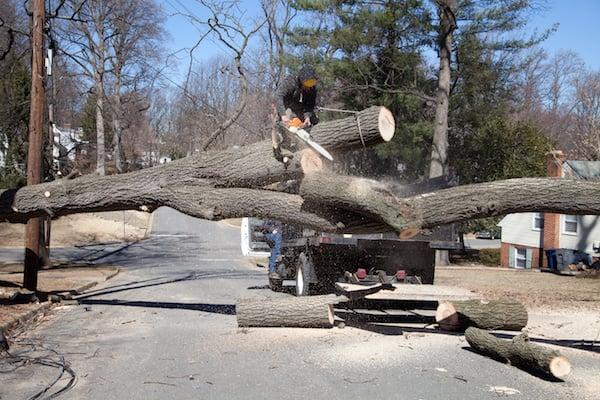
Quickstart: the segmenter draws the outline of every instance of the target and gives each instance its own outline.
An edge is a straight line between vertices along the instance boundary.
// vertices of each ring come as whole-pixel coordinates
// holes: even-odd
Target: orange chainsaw
[[[298,118],[293,118],[286,124],[282,124],[289,132],[294,133],[297,137],[315,150],[324,157],[331,161],[333,161],[332,155],[320,145],[312,140],[310,133],[303,129],[304,123]]]

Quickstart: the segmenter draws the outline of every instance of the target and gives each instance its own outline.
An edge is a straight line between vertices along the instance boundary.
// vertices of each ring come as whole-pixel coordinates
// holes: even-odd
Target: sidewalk
[[[44,301],[49,295],[54,294],[65,296],[77,294],[111,278],[119,272],[118,268],[111,266],[101,266],[80,264],[71,266],[60,265],[39,271],[38,276],[38,290]],[[22,288],[23,266],[19,263],[0,263],[0,299],[5,299],[4,304],[0,303],[0,330],[5,332],[25,324],[41,315],[51,307],[51,303],[48,301],[18,304],[12,304],[8,299],[18,292],[23,296],[33,295],[32,293]]]

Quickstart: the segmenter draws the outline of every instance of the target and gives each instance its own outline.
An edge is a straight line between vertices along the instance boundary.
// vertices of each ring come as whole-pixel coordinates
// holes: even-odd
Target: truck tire
[[[269,285],[271,290],[275,292],[282,292],[283,290],[283,280],[279,279],[269,279]]]
[[[314,267],[312,263],[305,253],[301,253],[298,258],[296,272],[296,296],[308,296],[312,294],[315,285],[311,282],[314,276]]]

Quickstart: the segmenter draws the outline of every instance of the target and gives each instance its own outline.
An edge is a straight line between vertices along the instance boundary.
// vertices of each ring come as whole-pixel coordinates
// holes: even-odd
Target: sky
[[[548,0],[546,9],[532,19],[530,23],[531,30],[536,29],[540,31],[552,27],[555,22],[559,24],[558,29],[541,45],[551,54],[563,49],[572,50],[579,54],[589,68],[600,71],[600,24],[597,20],[600,16],[600,0]],[[204,21],[209,17],[196,0],[158,0],[163,6],[169,16],[166,27],[171,37],[168,47],[171,53],[194,46],[198,38],[206,31],[206,27],[194,26],[187,17],[177,15],[181,13],[192,14]],[[195,52],[197,60],[206,60],[219,55],[231,55],[232,53],[216,40],[210,38],[202,43]],[[260,12],[260,0],[241,0],[241,9],[245,11],[248,22]],[[175,73],[180,81],[186,72],[189,59],[188,53],[184,50],[176,54],[180,63]]]
[[[531,20],[531,26],[540,29],[551,27],[555,23],[559,24],[558,30],[543,43],[542,47],[552,54],[561,49],[572,50],[579,54],[589,68],[600,71],[600,24],[597,20],[600,16],[600,0],[550,0],[549,9],[541,15]]]

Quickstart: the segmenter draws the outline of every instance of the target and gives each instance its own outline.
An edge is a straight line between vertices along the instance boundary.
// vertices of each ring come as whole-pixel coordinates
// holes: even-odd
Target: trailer
[[[296,295],[303,296],[336,292],[335,283],[341,283],[367,286],[378,283],[395,284],[433,284],[435,276],[435,251],[441,249],[449,250],[458,248],[458,243],[445,241],[409,240],[396,239],[394,234],[356,235],[337,235],[319,234],[304,230],[284,229],[284,237],[281,254],[277,261],[276,269],[281,279],[270,279],[270,285],[273,291],[281,291],[286,281],[294,281]],[[263,240],[256,227],[262,225],[260,220],[251,219],[242,222],[242,238],[253,238],[253,241],[243,241],[242,245],[243,249],[260,249],[263,256],[266,245],[260,244]]]

